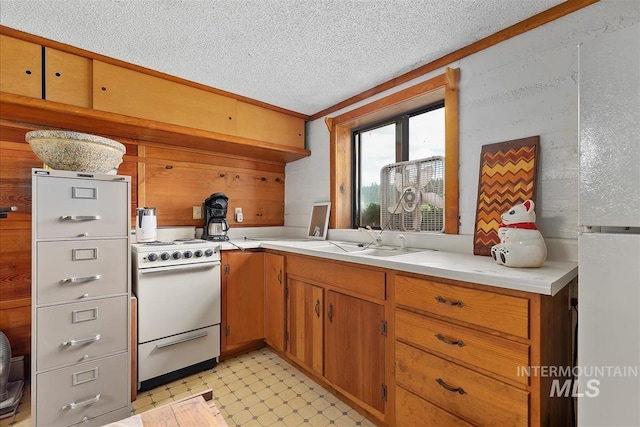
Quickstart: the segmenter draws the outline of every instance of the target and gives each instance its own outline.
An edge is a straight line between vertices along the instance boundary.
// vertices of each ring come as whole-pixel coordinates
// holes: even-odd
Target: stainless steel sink
[[[403,249],[394,247],[383,247],[379,248],[370,248],[362,250],[358,252],[352,252],[353,255],[363,256],[382,257],[392,257],[405,255],[415,253],[428,251],[428,249],[408,248]]]
[[[324,241],[313,245],[305,246],[305,249],[328,253],[375,257],[393,257],[430,251],[429,249],[415,248],[403,248],[392,246],[380,246],[382,247],[368,246],[366,244],[350,242],[338,242]]]

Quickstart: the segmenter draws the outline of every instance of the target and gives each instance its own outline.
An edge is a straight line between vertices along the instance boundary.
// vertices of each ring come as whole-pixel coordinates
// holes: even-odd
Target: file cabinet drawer
[[[36,239],[94,237],[127,237],[129,216],[128,205],[128,183],[68,178],[54,178],[42,176],[36,179],[36,189],[38,200],[35,213],[36,223]]]
[[[396,376],[397,384],[434,403],[448,412],[464,419],[472,420],[475,425],[495,426],[499,425],[520,426],[528,426],[529,393],[460,366],[400,342],[396,342]]]
[[[529,338],[528,318],[529,314],[529,301],[525,298],[514,297],[502,294],[440,283],[424,279],[420,279],[398,275],[395,281],[395,298],[396,304],[448,317],[457,320],[500,331],[524,338]]]
[[[129,394],[128,376],[129,372],[129,359],[128,352],[95,361],[85,363],[37,375],[37,406],[35,410],[37,419],[37,425],[46,426],[67,426],[82,422],[84,418],[91,419],[112,411],[128,406]]]
[[[38,242],[36,248],[39,261],[36,270],[38,284],[36,297],[38,305],[65,301],[75,301],[83,297],[94,297],[127,292],[129,279],[128,274],[128,239],[67,241],[51,242]]]
[[[36,356],[37,370],[39,371],[70,363],[81,362],[85,360],[120,351],[125,351],[128,347],[128,324],[126,315],[130,298],[124,295],[117,297],[39,308],[36,313],[38,328],[36,332]]]
[[[479,367],[519,382],[528,386],[528,377],[524,375],[518,375],[518,369],[529,365],[529,345],[512,341],[448,323],[429,318],[401,310],[396,310],[396,339],[403,340]]]

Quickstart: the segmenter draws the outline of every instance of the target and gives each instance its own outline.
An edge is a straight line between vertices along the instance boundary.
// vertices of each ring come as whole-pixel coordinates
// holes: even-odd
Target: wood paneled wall
[[[203,219],[193,219],[193,206],[201,206],[204,200],[214,192],[224,192],[229,198],[230,209],[227,217],[231,227],[248,226],[276,226],[284,224],[284,164],[217,154],[212,152],[173,148],[140,140],[122,138],[105,133],[104,136],[117,140],[125,144],[127,151],[117,173],[132,176],[131,225],[135,228],[135,207],[150,206],[157,208],[159,226],[203,226]],[[31,327],[31,169],[44,166],[24,140],[25,133],[36,128],[30,125],[0,120],[0,206],[17,206],[19,211],[8,214],[8,218],[0,220],[0,328],[7,336],[11,344],[13,355],[30,355]],[[241,225],[233,220],[234,207],[243,207],[244,221]]]

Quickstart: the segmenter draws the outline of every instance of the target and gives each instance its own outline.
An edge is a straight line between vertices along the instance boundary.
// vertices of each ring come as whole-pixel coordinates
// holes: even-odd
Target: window
[[[399,223],[398,203],[409,200],[408,192],[398,201],[392,211],[393,215],[383,215],[381,224],[381,194],[386,192],[381,190],[381,169],[390,164],[400,162],[430,158],[434,156],[445,156],[445,131],[444,102],[440,101],[434,104],[353,131],[353,165],[352,192],[354,199],[352,204],[353,210],[353,226],[360,227],[384,228],[407,230],[409,228],[427,231],[443,231],[443,205],[437,206],[422,201],[416,212],[408,215],[406,225],[404,219]],[[385,201],[382,209],[390,209]],[[442,185],[442,178],[440,178],[440,188]]]
[[[444,189],[444,232],[448,234],[458,234],[459,226],[458,208],[459,196],[458,172],[459,152],[458,141],[459,137],[458,124],[458,83],[460,79],[460,70],[447,67],[444,73],[391,94],[334,117],[326,117],[325,122],[330,134],[329,146],[330,166],[330,197],[331,201],[330,228],[352,228],[355,222],[353,206],[359,196],[354,195],[354,176],[353,169],[359,160],[354,151],[353,130],[379,127],[390,122],[383,122],[386,118],[399,116],[426,106],[444,102],[445,141],[444,154],[444,177],[442,185]]]

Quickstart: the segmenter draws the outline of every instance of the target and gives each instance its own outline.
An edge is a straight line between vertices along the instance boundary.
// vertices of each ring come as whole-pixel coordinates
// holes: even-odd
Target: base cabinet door
[[[324,289],[298,280],[288,279],[288,338],[287,355],[299,363],[321,376],[324,370],[323,359],[323,327]]]
[[[285,313],[284,268],[284,256],[270,253],[265,253],[265,342],[281,352],[284,352],[285,340]]]
[[[222,352],[228,351],[252,341],[264,339],[264,253],[225,251],[222,255],[222,305],[223,309],[222,318],[222,324],[224,336],[222,340]]]
[[[326,300],[325,365],[325,376],[332,383],[364,403],[379,411],[384,413],[384,399],[386,395],[386,387],[384,377],[385,351],[385,341],[384,306],[333,291],[328,291]]]

